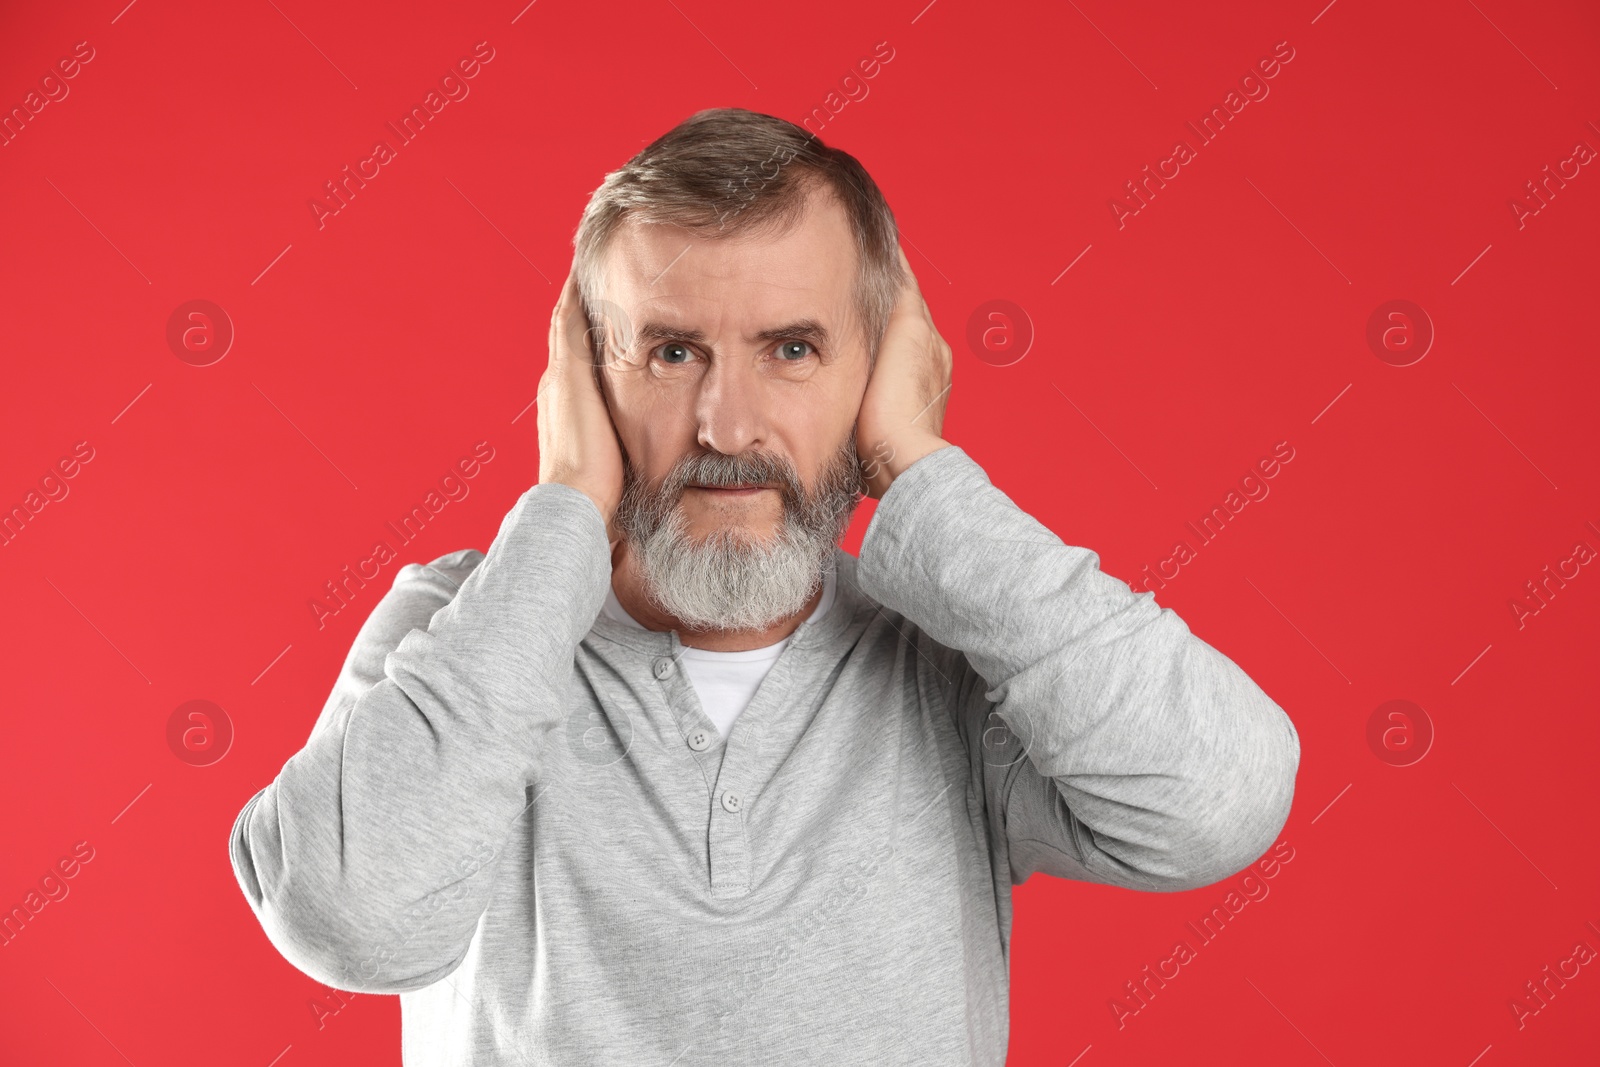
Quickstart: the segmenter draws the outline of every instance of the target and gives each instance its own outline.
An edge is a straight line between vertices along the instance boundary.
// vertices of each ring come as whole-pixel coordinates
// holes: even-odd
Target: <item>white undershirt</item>
[[[724,739],[728,736],[735,720],[749,704],[761,682],[790,639],[786,637],[772,645],[750,650],[727,652],[713,651],[685,646],[682,650],[681,661],[707,715]],[[609,587],[602,611],[608,618],[641,629],[646,628],[625,611]],[[811,617],[819,619],[831,608],[835,593],[835,572],[830,566],[825,572],[823,594]]]

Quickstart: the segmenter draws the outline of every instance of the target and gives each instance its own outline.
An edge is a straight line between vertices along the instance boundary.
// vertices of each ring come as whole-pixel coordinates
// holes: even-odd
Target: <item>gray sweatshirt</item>
[[[857,558],[836,549],[837,602],[798,628],[725,741],[705,716],[682,668],[677,633],[637,630],[600,613],[612,572],[601,513],[581,491],[559,484],[530,487],[507,514],[486,554],[469,549],[403,568],[361,629],[306,746],[239,813],[229,843],[234,872],[269,940],[297,969],[339,990],[401,994],[404,1063],[422,1065],[1002,1065],[1007,1050],[1011,887],[1037,873],[1163,893],[1202,887],[1241,871],[1271,845],[1289,813],[1300,746],[1290,719],[1237,665],[1192,633],[1175,613],[1100,570],[1095,552],[1068,545],[1017,507],[959,446],[925,455],[897,478],[878,505]]]

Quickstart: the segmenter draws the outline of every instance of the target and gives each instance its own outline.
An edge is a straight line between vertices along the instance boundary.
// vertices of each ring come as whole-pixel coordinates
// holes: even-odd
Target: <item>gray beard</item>
[[[616,516],[616,524],[637,564],[646,597],[654,608],[699,631],[746,631],[767,629],[800,611],[819,586],[865,488],[852,431],[822,471],[815,491],[807,491],[788,461],[761,451],[730,456],[706,451],[682,459],[654,488],[639,476],[625,455],[623,489]],[[784,514],[770,543],[737,526],[720,529],[698,540],[688,534],[688,520],[679,506],[684,488],[690,484],[723,485],[779,482]]]

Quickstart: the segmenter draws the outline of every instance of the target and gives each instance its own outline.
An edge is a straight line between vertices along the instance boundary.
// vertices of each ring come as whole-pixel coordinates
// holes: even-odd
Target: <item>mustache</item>
[[[775,485],[787,500],[797,503],[805,498],[805,489],[792,464],[783,458],[768,452],[755,451],[731,455],[712,452],[704,452],[685,457],[673,466],[654,493],[659,497],[676,500],[691,485],[718,487],[741,485]]]
[[[619,527],[625,534],[645,536],[678,513],[684,490],[691,485],[720,486],[755,484],[774,486],[780,493],[788,525],[814,531],[825,531],[839,526],[838,537],[860,497],[865,496],[865,481],[852,436],[847,437],[819,475],[816,486],[808,490],[791,461],[776,453],[756,450],[729,455],[705,449],[680,458],[657,484],[643,478],[623,450],[624,485],[618,512]]]

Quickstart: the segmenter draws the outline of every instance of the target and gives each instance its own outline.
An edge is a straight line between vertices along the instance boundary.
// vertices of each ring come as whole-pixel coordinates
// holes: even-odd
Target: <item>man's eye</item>
[[[687,362],[692,358],[692,352],[680,343],[668,342],[658,347],[656,351],[666,363],[677,365]]]
[[[797,361],[804,358],[815,350],[808,342],[798,341],[786,341],[779,346],[778,353],[781,360],[788,361]]]

